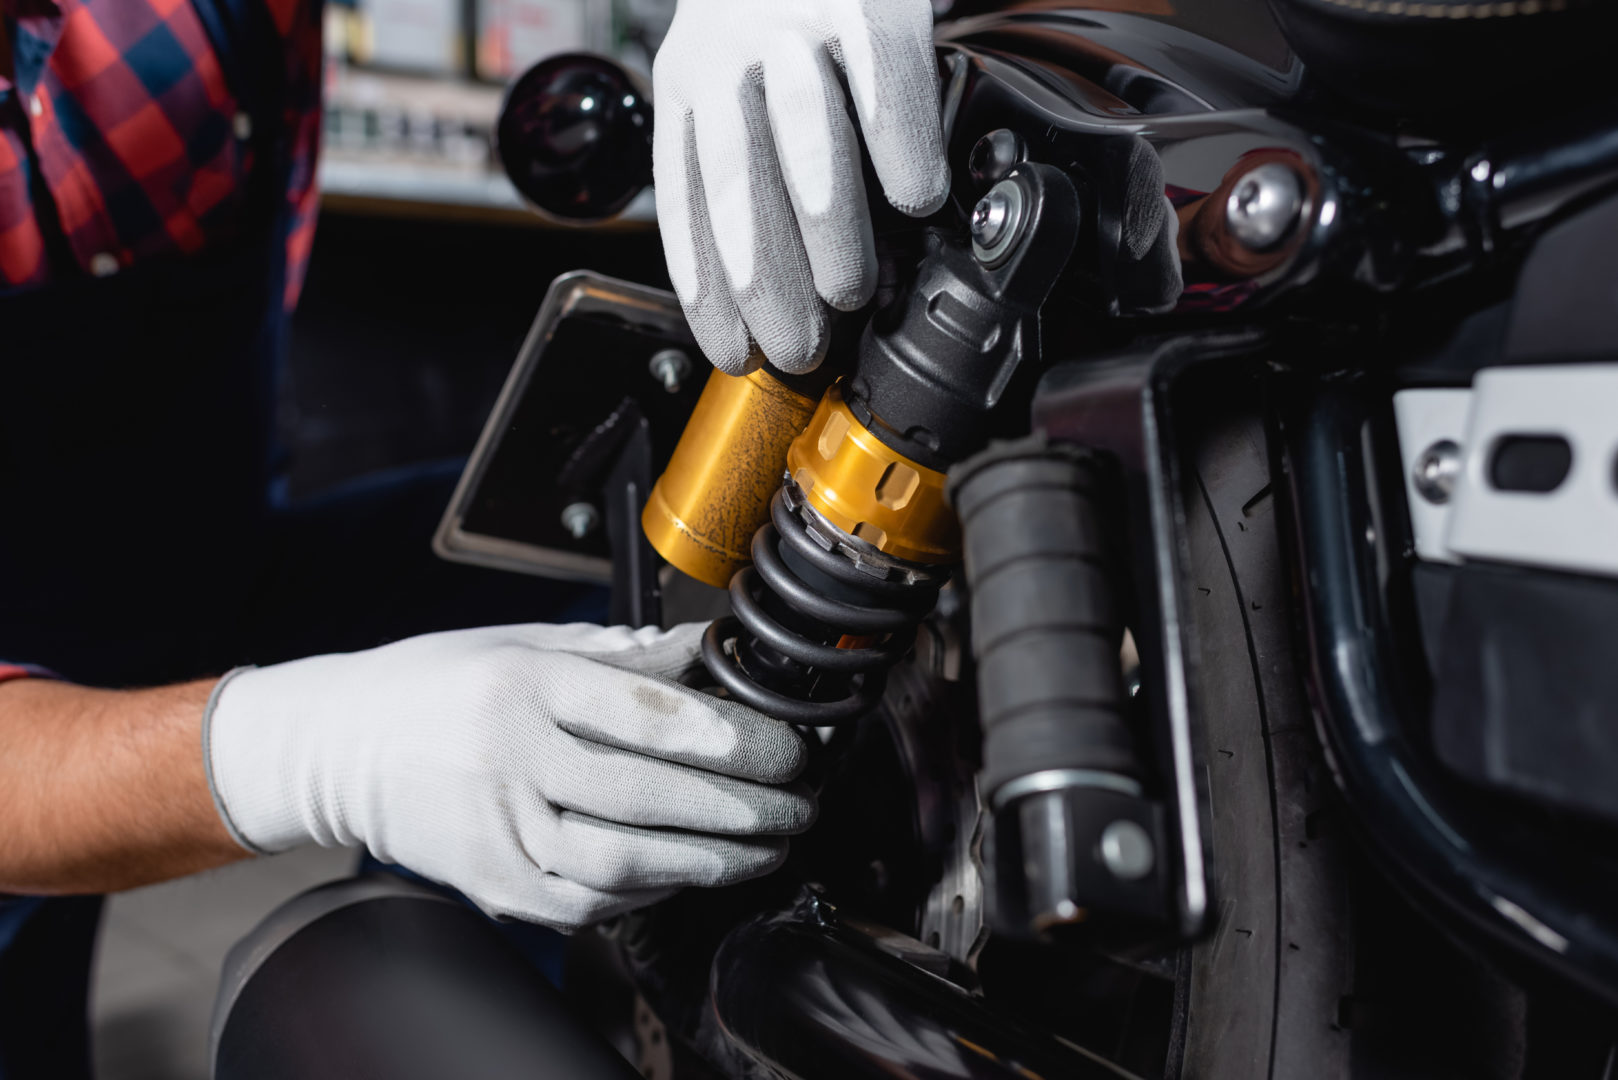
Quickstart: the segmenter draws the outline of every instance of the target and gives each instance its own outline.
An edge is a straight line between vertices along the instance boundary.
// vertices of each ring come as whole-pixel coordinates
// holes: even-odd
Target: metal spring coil
[[[884,691],[887,672],[913,644],[917,625],[934,604],[942,580],[879,578],[859,568],[849,557],[818,544],[778,490],[771,503],[771,519],[755,533],[751,543],[753,565],[736,572],[728,585],[734,615],[712,623],[702,642],[703,660],[711,676],[736,700],[783,721],[804,726],[830,726],[855,720],[873,709]],[[744,631],[765,648],[817,674],[816,697],[823,687],[843,695],[829,700],[804,700],[764,686],[744,668],[738,655]],[[791,608],[847,636],[881,638],[875,644],[847,649],[813,639],[783,625],[765,610],[759,598],[766,587]],[[787,564],[780,553],[783,542],[810,565],[869,601],[865,605],[825,596],[803,581]]]

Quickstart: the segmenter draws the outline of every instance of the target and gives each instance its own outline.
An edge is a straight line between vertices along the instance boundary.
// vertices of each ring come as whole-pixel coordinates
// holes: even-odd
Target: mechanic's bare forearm
[[[38,894],[116,891],[221,865],[246,856],[221,823],[209,791],[201,749],[201,720],[214,679],[159,688],[127,691],[96,690],[43,679],[23,679],[0,686],[0,892]]]

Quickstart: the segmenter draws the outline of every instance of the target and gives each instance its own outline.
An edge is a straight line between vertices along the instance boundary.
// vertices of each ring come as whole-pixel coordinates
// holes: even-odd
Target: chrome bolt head
[[[1136,881],[1148,875],[1155,864],[1155,854],[1153,842],[1146,829],[1136,822],[1128,819],[1120,819],[1109,824],[1102,832],[1100,846],[1102,862],[1113,876],[1122,881]]]
[[[1459,480],[1462,464],[1462,454],[1460,446],[1452,440],[1445,439],[1437,441],[1424,450],[1413,467],[1413,482],[1418,493],[1431,504],[1440,505],[1448,502]]]
[[[994,185],[977,203],[971,215],[970,232],[974,254],[980,263],[991,268],[1001,265],[1017,247],[1025,230],[1028,208],[1023,188],[1016,178],[1007,178]]]
[[[563,509],[559,518],[564,529],[574,540],[583,540],[595,530],[599,523],[599,513],[594,505],[588,502],[580,501],[568,504]]]
[[[1227,231],[1242,245],[1252,251],[1263,251],[1276,247],[1293,231],[1302,213],[1304,202],[1304,186],[1298,172],[1289,165],[1272,161],[1256,166],[1238,179],[1227,198],[1225,209]]]
[[[980,200],[974,208],[971,224],[971,234],[974,241],[984,248],[992,248],[1004,235],[1011,211],[1010,200],[1004,191],[993,189]]]
[[[685,379],[692,373],[692,361],[685,351],[677,348],[668,348],[659,351],[652,356],[648,364],[649,373],[661,383],[666,391],[671,394],[679,392]]]

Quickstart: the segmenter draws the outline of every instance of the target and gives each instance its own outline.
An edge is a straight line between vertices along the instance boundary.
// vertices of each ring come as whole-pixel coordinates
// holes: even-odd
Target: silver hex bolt
[[[582,540],[595,530],[599,522],[599,513],[593,504],[583,501],[577,501],[564,506],[560,516],[561,525],[574,540]]]
[[[685,379],[692,373],[692,361],[685,351],[677,348],[667,348],[659,351],[652,356],[648,364],[648,369],[652,376],[660,382],[668,393],[673,394],[679,392]]]
[[[980,200],[974,208],[971,225],[972,238],[986,248],[994,245],[1003,234],[1009,217],[1010,202],[1003,191],[991,191]]]
[[[1303,181],[1294,168],[1281,162],[1270,161],[1256,166],[1238,179],[1226,200],[1225,219],[1230,234],[1243,246],[1254,251],[1264,251],[1279,245],[1293,230],[1302,214],[1304,199]]]
[[[1143,827],[1132,820],[1120,819],[1109,824],[1102,832],[1100,844],[1101,858],[1107,869],[1120,881],[1136,881],[1150,873],[1155,863],[1155,852],[1151,837]]]
[[[1441,505],[1448,502],[1458,482],[1462,464],[1462,448],[1452,440],[1444,439],[1434,443],[1425,449],[1415,463],[1412,480],[1419,494],[1430,503]]]
[[[1020,241],[1024,228],[1027,206],[1022,187],[1015,179],[1008,178],[994,185],[976,204],[971,215],[970,232],[974,254],[981,263],[991,268],[1004,262]]]

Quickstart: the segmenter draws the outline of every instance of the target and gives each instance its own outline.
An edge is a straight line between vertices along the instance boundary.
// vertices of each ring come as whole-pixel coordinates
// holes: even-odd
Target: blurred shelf
[[[327,150],[319,163],[319,182],[323,197],[367,198],[462,207],[479,207],[530,213],[505,176],[491,172],[476,172],[407,161],[357,159]]]
[[[366,161],[329,153],[323,155],[318,172],[323,207],[337,211],[452,220],[488,220],[535,227],[618,229],[651,227],[655,222],[655,203],[650,189],[645,190],[619,217],[596,225],[574,226],[542,217],[527,206],[503,174],[462,170],[401,161]]]
[[[325,99],[328,108],[391,109],[402,112],[423,112],[455,115],[467,122],[487,129],[493,126],[505,89],[500,85],[467,79],[355,67],[339,61],[330,61],[327,66],[325,78]]]
[[[571,227],[539,216],[529,208],[495,164],[489,142],[502,99],[502,89],[475,82],[354,69],[337,63],[328,69],[323,144],[318,174],[323,206],[339,211],[459,220],[488,220],[535,226]],[[618,219],[585,228],[645,228],[655,222],[655,205],[648,189]]]

